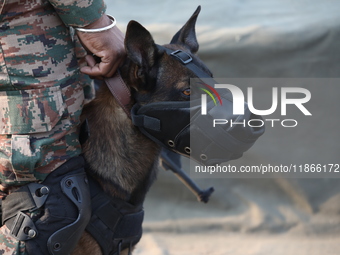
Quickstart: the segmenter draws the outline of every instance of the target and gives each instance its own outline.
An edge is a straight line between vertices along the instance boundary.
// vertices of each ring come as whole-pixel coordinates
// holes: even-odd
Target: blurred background
[[[150,31],[157,43],[162,44],[170,42],[171,38],[184,24],[199,5],[203,6],[196,25],[197,36],[200,46],[199,55],[212,71],[215,77],[224,78],[309,78],[320,79],[320,83],[309,88],[312,94],[310,106],[313,116],[302,121],[297,129],[268,128],[265,134],[242,158],[229,163],[239,166],[244,165],[305,163],[340,164],[339,111],[340,84],[336,80],[340,77],[340,1],[336,0],[311,1],[301,0],[207,0],[198,1],[107,0],[108,9],[107,13],[117,18],[119,28],[124,31],[128,22],[135,19]],[[200,178],[195,180],[203,188],[214,186],[215,190],[208,204],[199,203],[186,187],[170,172],[160,169],[158,179],[149,192],[145,205],[144,234],[134,253],[140,255],[199,255],[203,254],[220,255],[230,254],[237,255],[284,255],[299,255],[340,254],[340,172],[336,177],[311,178],[307,175],[301,178],[230,178],[226,175],[222,178]],[[268,89],[260,85],[254,91],[262,91],[264,96],[268,96]],[[184,159],[185,169],[188,170],[188,161]]]

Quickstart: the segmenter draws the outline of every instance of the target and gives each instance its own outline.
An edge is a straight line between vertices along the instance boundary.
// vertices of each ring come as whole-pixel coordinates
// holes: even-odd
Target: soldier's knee
[[[70,254],[83,232],[91,216],[90,196],[86,174],[84,170],[84,161],[82,157],[76,157],[71,159],[55,170],[40,184],[36,183],[32,183],[21,187],[17,190],[6,197],[2,204],[3,214],[2,216],[3,222],[8,228],[11,236],[20,241],[25,241],[26,250],[28,254],[41,255],[51,254],[52,255],[62,254],[63,255]]]

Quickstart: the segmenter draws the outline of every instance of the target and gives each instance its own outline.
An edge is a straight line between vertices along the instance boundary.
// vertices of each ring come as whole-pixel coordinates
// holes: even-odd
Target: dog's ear
[[[192,53],[196,53],[198,51],[199,45],[197,41],[196,35],[195,28],[196,21],[201,9],[201,6],[199,6],[190,18],[182,28],[175,34],[170,43],[173,44],[179,44],[184,46],[189,49]]]
[[[142,25],[135,21],[130,21],[127,27],[125,39],[125,47],[128,57],[139,67],[143,69],[146,73],[150,67],[151,68],[155,63],[157,52],[157,48],[151,35]]]

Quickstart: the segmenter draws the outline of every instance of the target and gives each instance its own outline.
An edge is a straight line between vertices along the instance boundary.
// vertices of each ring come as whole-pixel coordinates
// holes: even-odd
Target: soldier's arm
[[[100,78],[113,76],[116,71],[125,57],[124,41],[124,37],[123,33],[119,30],[117,26],[115,26],[108,30],[102,32],[94,33],[85,33],[80,31],[76,32],[80,40],[83,45],[88,51],[92,53],[87,55],[85,59],[86,59],[88,66],[82,67],[81,70],[82,72],[100,79]],[[100,19],[93,23],[92,23],[84,28],[90,29],[101,28],[105,27],[111,23],[110,19],[104,14]],[[98,64],[95,60],[92,54],[100,58],[100,62]]]
[[[78,27],[84,27],[96,21],[101,18],[104,14],[106,10],[106,5],[104,0],[83,1],[75,0],[48,0],[53,6],[59,16],[62,20],[67,26]]]
[[[124,42],[124,35],[116,26],[106,31],[95,33],[76,32],[82,44],[89,53],[86,57],[87,64],[89,65],[82,68],[81,71],[91,76],[98,78],[111,77],[116,71],[125,57]],[[112,21],[105,15],[106,7],[104,0],[83,1],[71,0],[49,0],[62,20],[67,26],[80,27],[88,29],[107,27]],[[98,64],[93,57],[93,54],[100,58],[100,62]]]

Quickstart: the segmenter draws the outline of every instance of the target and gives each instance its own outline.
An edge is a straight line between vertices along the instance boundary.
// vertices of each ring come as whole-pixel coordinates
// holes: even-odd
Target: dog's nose
[[[254,114],[250,112],[248,107],[245,103],[245,108],[244,115],[234,115],[230,120],[228,131],[232,136],[241,141],[246,142],[254,142],[264,133],[265,129],[265,123],[262,117],[258,115]]]
[[[245,151],[247,151],[264,132],[265,130],[265,123],[261,116],[258,116],[250,112],[247,103],[242,102],[242,113],[240,114],[234,113],[234,105],[235,103],[229,93],[220,93],[221,103],[216,105],[213,101],[208,101],[206,108],[203,112],[196,112],[191,115],[191,136],[190,141],[193,152],[191,156],[203,165],[212,165],[224,162],[241,157]],[[202,159],[202,154],[205,157]]]

